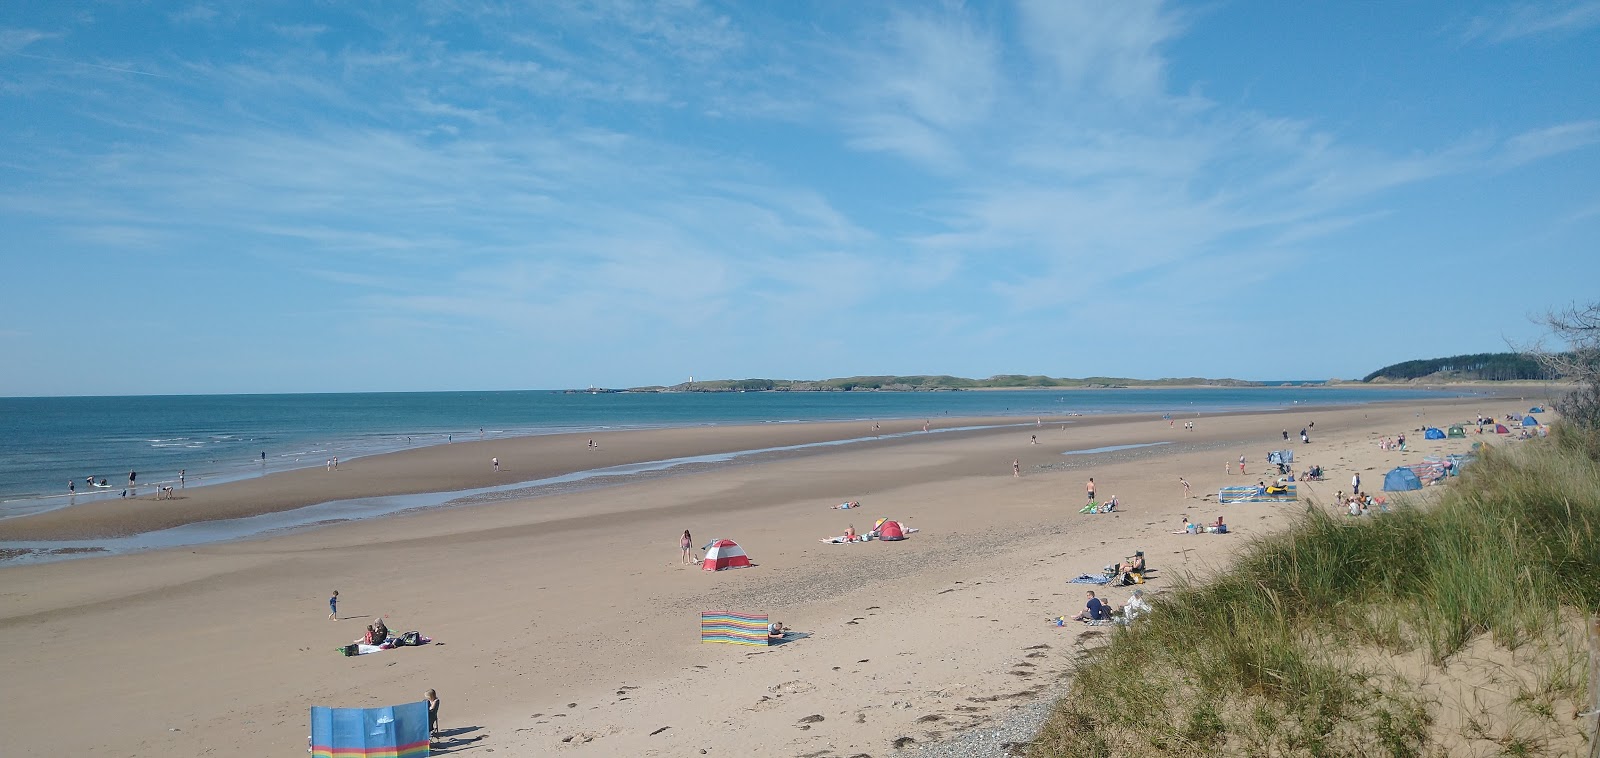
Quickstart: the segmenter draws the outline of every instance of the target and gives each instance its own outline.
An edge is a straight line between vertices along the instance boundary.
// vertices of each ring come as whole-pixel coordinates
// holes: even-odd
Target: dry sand
[[[1157,572],[1146,591],[1159,594],[1184,573],[1203,577],[1254,536],[1283,527],[1302,506],[1216,505],[1216,487],[1270,478],[1264,454],[1315,419],[1311,445],[1293,441],[1298,469],[1321,463],[1329,480],[1301,485],[1302,493],[1324,503],[1357,472],[1375,489],[1389,467],[1494,437],[1425,442],[1412,429],[1517,409],[1481,399],[1197,418],[1194,432],[1145,416],[867,441],[674,476],[534,498],[424,512],[264,539],[175,550],[0,568],[0,623],[8,696],[0,704],[9,753],[91,755],[292,754],[304,749],[309,705],[364,706],[414,701],[437,688],[453,749],[588,755],[884,755],[993,718],[1057,688],[1082,645],[1104,630],[1048,625],[1045,619],[1081,609],[1086,587],[1063,582],[1143,548]],[[345,463],[341,472],[298,472],[198,490],[149,517],[94,510],[6,522],[5,540],[21,534],[107,534],[223,513],[260,512],[354,494],[450,489],[494,483],[487,459],[498,454],[513,481],[541,465],[550,470],[860,436],[859,424],[611,433],[591,455],[580,437],[565,451],[530,452],[558,438],[433,448]],[[765,611],[811,636],[766,649],[698,643],[699,610]],[[747,548],[758,567],[711,573],[680,565],[676,540],[685,527],[697,538],[732,537]],[[381,614],[393,630],[420,629],[436,644],[346,659],[333,652]],[[816,540],[890,516],[922,530],[906,542],[827,546]],[[1123,504],[1119,515],[1078,515],[1089,476]],[[1208,521],[1225,514],[1234,535],[1174,536],[1181,514]],[[1410,453],[1378,450],[1376,438],[1404,432],[1412,443]],[[1061,456],[1062,451],[1157,442],[1169,444],[1090,455]],[[1246,478],[1222,470],[1243,453],[1250,461]],[[339,589],[341,620],[328,621],[326,598]],[[842,500],[861,500],[861,511],[830,510]],[[898,422],[883,432],[920,429],[920,422]],[[1177,477],[1187,477],[1196,497],[1185,500]],[[1128,590],[1105,592],[1120,604]]]

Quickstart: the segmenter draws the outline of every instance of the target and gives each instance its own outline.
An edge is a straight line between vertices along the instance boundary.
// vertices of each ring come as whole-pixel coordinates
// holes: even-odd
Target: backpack
[[[421,644],[421,636],[419,631],[409,631],[400,636],[396,646],[416,646]]]

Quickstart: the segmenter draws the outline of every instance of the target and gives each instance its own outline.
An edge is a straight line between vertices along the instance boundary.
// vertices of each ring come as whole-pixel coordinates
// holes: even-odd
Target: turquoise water
[[[143,489],[174,481],[182,468],[190,486],[260,475],[265,472],[321,465],[330,457],[350,458],[422,445],[519,435],[612,429],[838,420],[919,419],[946,416],[1032,416],[1142,412],[1185,414],[1444,397],[1451,393],[1403,389],[1346,389],[1299,386],[1270,388],[943,392],[571,394],[545,391],[26,398],[0,398],[0,517],[62,504],[69,480],[76,480],[78,503],[93,497],[116,497],[134,470]],[[109,490],[88,492],[84,480],[90,475],[108,480]]]

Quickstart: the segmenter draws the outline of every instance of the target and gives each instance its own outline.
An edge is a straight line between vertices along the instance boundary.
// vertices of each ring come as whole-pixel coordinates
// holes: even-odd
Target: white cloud
[[[1143,100],[1164,95],[1166,60],[1159,49],[1181,30],[1179,19],[1158,0],[1131,0],[1127,2],[1100,3],[1089,0],[1025,0],[1020,5],[1019,31],[1035,58],[1049,64],[1051,90],[1067,96],[1085,93],[1120,100]]]
[[[1494,13],[1476,17],[1469,22],[1461,37],[1467,41],[1506,42],[1530,37],[1572,34],[1600,25],[1600,0],[1554,0],[1550,2],[1526,3],[1500,7]]]
[[[20,52],[37,41],[59,37],[58,34],[48,33],[33,29],[21,28],[0,28],[0,54],[8,54]]]
[[[1507,167],[1515,167],[1541,159],[1600,143],[1600,120],[1589,120],[1562,124],[1521,133],[1506,140],[1499,157],[1500,164]]]

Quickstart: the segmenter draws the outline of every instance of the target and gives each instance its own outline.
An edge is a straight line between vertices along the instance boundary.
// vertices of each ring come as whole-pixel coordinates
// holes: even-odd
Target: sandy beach
[[[633,431],[594,435],[601,449],[589,451],[584,435],[464,443],[349,461],[337,473],[314,469],[188,491],[173,501],[104,502],[0,523],[0,540],[116,535],[207,519],[266,513],[347,497],[470,489],[591,467],[866,437],[858,442],[728,462],[689,473],[346,524],[275,537],[190,548],[0,568],[0,627],[9,643],[0,656],[12,696],[0,703],[0,722],[10,725],[8,752],[119,755],[292,754],[303,750],[311,705],[364,706],[417,701],[431,687],[442,697],[443,752],[596,755],[889,755],[1001,717],[1056,690],[1083,646],[1109,630],[1046,624],[1047,618],[1079,611],[1088,587],[1064,582],[1143,549],[1157,572],[1145,591],[1158,595],[1185,575],[1201,578],[1254,536],[1282,527],[1303,505],[1217,505],[1217,487],[1272,478],[1265,453],[1293,446],[1298,470],[1320,463],[1329,478],[1300,485],[1301,494],[1325,506],[1357,471],[1372,490],[1393,465],[1506,440],[1489,435],[1429,442],[1413,429],[1517,411],[1515,400],[1470,399],[1161,420],[1152,416],[1054,419],[1005,428],[923,435],[920,421],[884,422],[880,440],[860,423]],[[699,643],[698,612],[715,609],[768,613],[808,636],[769,649]],[[739,540],[758,566],[718,573],[680,564],[677,539],[687,527],[699,546],[718,536]],[[435,644],[345,659],[333,651],[381,615],[392,630],[422,630]],[[852,524],[862,532],[883,516],[921,530],[904,543],[820,544]],[[1087,478],[1122,504],[1120,514],[1080,515]],[[1183,514],[1207,522],[1224,515],[1233,535],[1174,535]],[[1013,419],[934,419],[934,428],[1019,423]],[[1377,439],[1406,433],[1410,452],[1379,450]],[[327,595],[340,591],[340,620],[327,619]],[[1139,445],[1081,456],[1064,451]],[[1127,589],[1105,589],[1114,604],[1127,600]],[[1295,435],[1314,420],[1310,445]],[[859,499],[860,511],[829,507]]]

